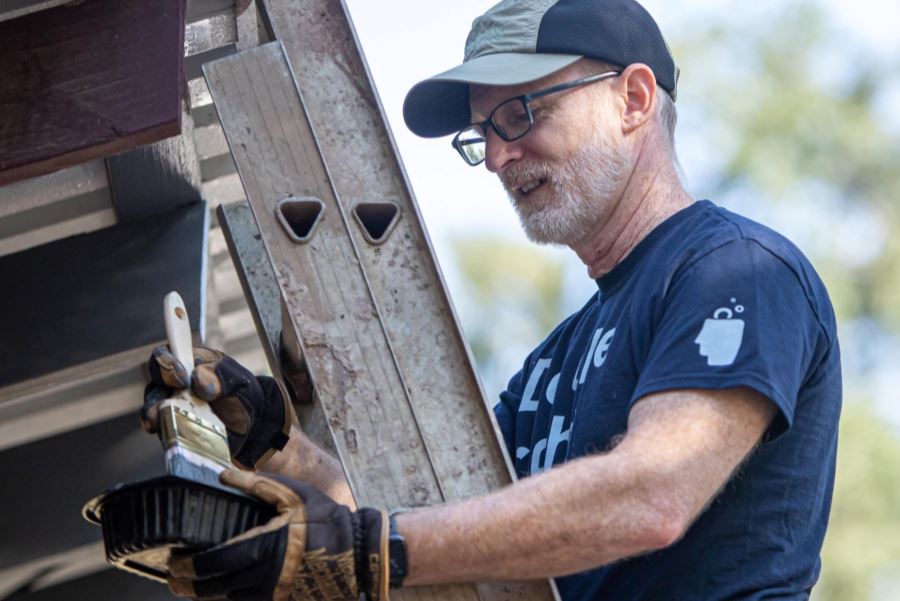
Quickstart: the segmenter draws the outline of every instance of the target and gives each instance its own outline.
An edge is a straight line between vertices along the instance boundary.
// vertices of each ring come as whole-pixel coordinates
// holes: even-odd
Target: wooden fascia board
[[[160,3],[137,0],[96,0],[73,6],[61,6],[0,23],[0,143],[0,185],[47,173],[93,159],[100,158],[179,134],[184,81],[183,64],[186,0],[170,0]]]
[[[63,5],[72,2],[72,0],[4,0],[0,5],[0,22],[23,17],[27,15]],[[187,9],[187,19],[188,23],[207,19],[225,13],[233,13],[235,8],[235,0],[188,0]]]

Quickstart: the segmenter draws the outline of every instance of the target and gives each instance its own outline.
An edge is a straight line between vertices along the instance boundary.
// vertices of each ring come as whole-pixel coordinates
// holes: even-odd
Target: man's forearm
[[[352,508],[357,507],[354,500],[340,462],[313,442],[297,426],[292,426],[289,440],[284,449],[276,453],[261,466],[259,470],[278,474],[297,480],[301,480],[313,485],[336,501]]]
[[[668,515],[665,506],[655,506],[630,484],[633,480],[615,458],[607,456],[582,459],[518,482],[496,493],[444,506],[398,515],[398,528],[407,540],[410,572],[406,582],[411,585],[457,582],[515,580],[551,577],[575,572],[668,545],[680,535],[680,520],[675,509]]]
[[[711,391],[697,390],[662,391],[637,402],[629,415],[628,433],[616,448],[607,454],[585,457],[522,480],[495,493],[445,506],[397,516],[398,529],[406,537],[410,570],[406,583],[421,584],[542,578],[568,574],[667,546],[680,537],[757,443],[776,412],[774,404],[754,390],[737,388]]]

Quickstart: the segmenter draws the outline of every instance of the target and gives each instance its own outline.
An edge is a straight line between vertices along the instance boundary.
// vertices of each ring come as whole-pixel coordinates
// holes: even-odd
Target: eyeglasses
[[[582,78],[511,98],[498,105],[484,121],[470,125],[457,133],[451,143],[468,165],[477,166],[485,160],[487,130],[490,125],[500,138],[508,142],[521,138],[530,132],[534,123],[534,114],[530,104],[532,100],[569,89],[580,87],[618,76],[621,72],[611,71]]]

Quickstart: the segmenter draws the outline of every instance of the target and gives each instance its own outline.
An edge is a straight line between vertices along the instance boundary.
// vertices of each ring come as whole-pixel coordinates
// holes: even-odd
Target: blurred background
[[[808,255],[827,284],[838,315],[844,368],[844,402],[834,504],[823,556],[823,572],[812,597],[816,601],[900,599],[900,321],[900,175],[900,48],[896,26],[900,19],[900,3],[863,0],[853,2],[786,0],[739,2],[645,0],[644,4],[658,21],[682,70],[678,102],[677,148],[689,191],[768,225],[788,236]],[[481,0],[443,2],[346,0],[461,321],[489,397],[495,399],[530,350],[566,315],[580,306],[597,288],[576,256],[567,250],[533,246],[526,240],[498,181],[484,169],[467,167],[450,147],[449,139],[424,140],[413,137],[402,123],[403,96],[414,83],[458,64],[471,20],[494,3]]]

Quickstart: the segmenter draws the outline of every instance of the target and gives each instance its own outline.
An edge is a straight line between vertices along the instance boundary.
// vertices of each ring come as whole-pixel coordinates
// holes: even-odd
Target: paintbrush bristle
[[[219,481],[219,475],[226,467],[186,448],[174,446],[167,449],[165,453],[165,459],[166,471],[171,475],[213,486],[217,488],[223,488]]]

